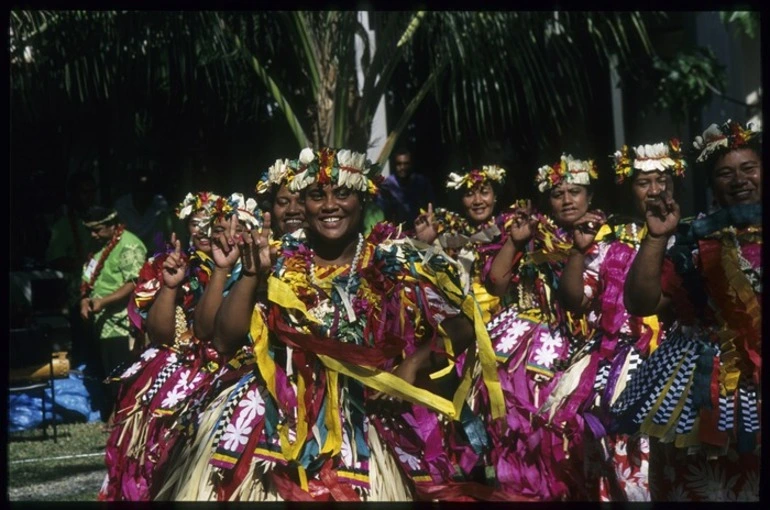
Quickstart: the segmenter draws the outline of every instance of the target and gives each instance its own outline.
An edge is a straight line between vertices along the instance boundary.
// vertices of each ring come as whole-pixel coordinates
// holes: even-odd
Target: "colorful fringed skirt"
[[[734,501],[741,500],[757,501],[759,493],[760,413],[759,390],[753,382],[744,377],[740,378],[734,388],[727,390],[720,377],[731,368],[724,362],[730,358],[721,352],[715,330],[711,328],[699,328],[676,325],[666,340],[639,368],[637,376],[631,380],[612,408],[616,431],[632,433],[638,430],[655,439],[650,460],[652,500]]]
[[[188,427],[181,426],[177,419],[200,407],[209,397],[208,393],[216,381],[225,380],[238,376],[239,371],[246,370],[254,362],[248,350],[242,351],[227,362],[212,349],[194,339],[188,343],[177,347],[151,348],[144,352],[139,361],[127,369],[119,378],[122,385],[114,425],[106,445],[107,476],[99,496],[99,500],[116,501],[147,501],[153,498],[164,475],[169,454],[178,442],[187,438]]]
[[[559,362],[564,362],[569,356],[569,340],[557,329],[552,329],[535,313],[529,314],[519,313],[511,306],[493,317],[488,326],[498,363],[498,374],[506,405],[506,417],[491,421],[484,409],[488,404],[485,387],[480,386],[475,413],[486,417],[486,427],[490,443],[488,458],[488,479],[507,492],[540,500],[562,500],[579,493],[578,486],[581,482],[575,478],[569,457],[570,441],[581,439],[566,436],[557,424],[548,424],[537,412],[558,381],[560,373],[555,369]]]
[[[195,439],[176,454],[159,499],[187,501],[409,501],[413,499],[412,490],[400,470],[399,461],[384,445],[376,429],[365,421],[350,435],[350,423],[343,422],[342,444],[338,454],[322,454],[297,441],[297,433],[310,435],[323,446],[328,432],[322,427],[308,431],[294,423],[291,427],[286,425],[292,418],[281,416],[259,375],[253,372],[221,392],[202,414]],[[296,451],[297,458],[287,460]],[[320,419],[325,421],[325,412]]]

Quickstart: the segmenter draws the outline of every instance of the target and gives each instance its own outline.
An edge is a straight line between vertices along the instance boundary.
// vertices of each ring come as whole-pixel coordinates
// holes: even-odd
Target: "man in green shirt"
[[[98,342],[104,372],[106,376],[123,363],[130,362],[134,359],[132,340],[130,335],[127,305],[140,270],[145,261],[147,252],[145,245],[137,236],[126,230],[114,210],[96,206],[87,210],[84,223],[100,248],[97,252],[90,256],[83,268],[81,280],[81,289],[80,316],[91,324],[93,336]],[[117,388],[113,388],[109,409],[113,406]]]

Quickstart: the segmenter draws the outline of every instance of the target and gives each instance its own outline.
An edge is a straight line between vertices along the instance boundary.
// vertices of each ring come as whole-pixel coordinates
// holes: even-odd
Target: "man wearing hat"
[[[121,364],[132,361],[133,342],[130,336],[127,306],[129,298],[146,257],[147,250],[143,242],[120,222],[116,211],[95,205],[85,213],[84,223],[98,247],[96,252],[90,255],[83,269],[81,284],[80,314],[83,319],[90,322],[94,339],[98,341],[103,370],[107,376]],[[109,416],[116,395],[112,395],[107,412],[103,415],[103,419]]]

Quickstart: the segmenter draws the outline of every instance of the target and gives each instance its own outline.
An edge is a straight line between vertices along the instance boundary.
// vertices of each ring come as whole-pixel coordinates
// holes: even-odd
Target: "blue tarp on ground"
[[[101,382],[83,373],[84,365],[75,370],[70,372],[67,378],[57,379],[54,382],[55,399],[54,418],[57,424],[80,423],[100,421],[100,408],[103,397]],[[9,393],[8,424],[8,431],[13,432],[32,429],[41,426],[43,417],[42,412],[43,400],[40,389],[21,392]],[[46,419],[50,422],[52,401],[50,388],[45,388]]]

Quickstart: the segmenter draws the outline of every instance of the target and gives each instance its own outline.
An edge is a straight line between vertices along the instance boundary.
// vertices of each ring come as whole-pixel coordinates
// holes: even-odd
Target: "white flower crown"
[[[464,185],[470,188],[475,185],[482,183],[486,180],[495,182],[501,185],[504,180],[506,174],[506,170],[496,165],[485,165],[480,169],[474,169],[462,175],[453,172],[449,174],[445,188],[458,190]]]
[[[757,136],[761,136],[761,129],[752,122],[747,123],[745,130],[738,122],[728,119],[725,123],[720,126],[716,124],[712,124],[705,130],[701,136],[696,136],[693,145],[700,153],[696,159],[697,163],[702,163],[706,161],[714,155],[725,150],[731,150],[746,146],[748,142]]]
[[[563,154],[558,162],[552,165],[543,165],[538,169],[535,181],[538,185],[539,192],[544,192],[558,185],[563,181],[572,184],[589,185],[592,179],[597,179],[598,175],[595,162],[592,160],[580,160],[572,157],[571,155]]]
[[[366,193],[374,194],[378,191],[376,182],[379,178],[380,167],[371,163],[363,154],[344,149],[337,150],[329,148],[323,148],[318,151],[308,148],[301,150],[298,160],[289,162],[290,166],[295,173],[294,178],[290,179],[289,186],[290,191],[301,191],[316,182],[327,183],[332,183]]]

